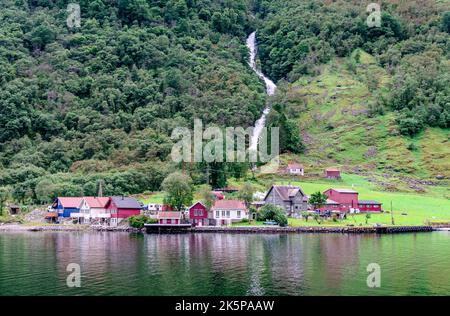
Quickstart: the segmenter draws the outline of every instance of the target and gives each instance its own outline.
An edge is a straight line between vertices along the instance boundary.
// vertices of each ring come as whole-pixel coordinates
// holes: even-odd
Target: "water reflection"
[[[413,234],[389,236],[357,235],[261,235],[203,234],[169,235],[132,235],[125,233],[1,233],[0,238],[0,294],[7,295],[242,295],[313,295],[432,294],[450,294],[450,237],[449,233]],[[366,284],[367,273],[366,268],[372,261],[382,266],[382,287],[378,289],[369,289]],[[66,281],[68,274],[66,268],[69,263],[77,263],[81,266],[82,288],[67,288]]]

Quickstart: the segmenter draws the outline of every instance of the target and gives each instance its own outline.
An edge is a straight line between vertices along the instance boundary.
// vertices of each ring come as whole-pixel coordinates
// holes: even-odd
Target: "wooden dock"
[[[155,234],[168,233],[172,234],[177,233],[186,233],[191,231],[192,224],[145,224],[144,226],[148,234]]]

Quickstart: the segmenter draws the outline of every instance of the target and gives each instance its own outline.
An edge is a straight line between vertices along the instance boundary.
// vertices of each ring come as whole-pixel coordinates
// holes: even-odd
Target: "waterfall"
[[[277,87],[274,82],[264,75],[256,66],[257,45],[256,40],[256,32],[251,33],[247,39],[247,46],[250,52],[249,65],[255,72],[264,82],[266,87],[266,91],[269,96],[273,95]],[[252,136],[250,142],[250,150],[257,150],[257,145],[266,121],[266,117],[270,111],[270,107],[266,107],[263,112],[260,118],[256,121]]]

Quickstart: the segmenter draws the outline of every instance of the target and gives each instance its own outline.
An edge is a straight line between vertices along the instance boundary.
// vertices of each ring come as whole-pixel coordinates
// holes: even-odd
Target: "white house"
[[[103,224],[109,224],[111,216],[110,212],[107,209],[110,199],[109,197],[83,197],[80,207],[80,223],[90,224],[94,223]]]
[[[232,222],[238,222],[249,218],[249,213],[243,201],[235,200],[216,200],[215,203],[211,209],[211,218],[214,219],[216,226],[231,225]]]
[[[287,167],[286,169],[286,173],[294,175],[299,175],[304,176],[304,166],[300,164],[294,162],[290,162]]]

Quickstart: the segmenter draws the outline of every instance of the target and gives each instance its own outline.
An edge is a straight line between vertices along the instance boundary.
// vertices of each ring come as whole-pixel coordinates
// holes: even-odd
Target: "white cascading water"
[[[274,82],[264,75],[256,66],[257,45],[256,40],[256,32],[252,32],[249,36],[247,40],[247,46],[250,52],[249,64],[258,76],[265,82],[267,94],[270,96],[274,94],[277,87]],[[262,116],[256,121],[252,136],[250,142],[250,150],[257,150],[257,145],[266,121],[266,117],[270,111],[270,107],[266,107],[263,112]]]

